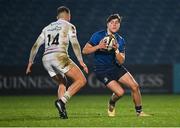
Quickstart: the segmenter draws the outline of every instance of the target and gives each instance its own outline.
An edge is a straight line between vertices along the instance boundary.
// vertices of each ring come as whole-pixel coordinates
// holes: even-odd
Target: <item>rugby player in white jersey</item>
[[[26,72],[26,74],[30,73],[33,62],[36,55],[40,46],[45,43],[45,51],[42,60],[45,68],[51,77],[53,79],[59,84],[58,95],[58,100],[55,101],[55,104],[59,112],[60,118],[64,119],[68,118],[66,110],[65,105],[71,97],[79,91],[86,83],[86,79],[85,77],[78,66],[69,58],[68,51],[69,42],[71,42],[73,49],[74,52],[80,64],[85,72],[88,73],[88,69],[86,65],[84,64],[79,43],[77,39],[75,26],[70,23],[70,20],[71,16],[70,11],[67,7],[63,6],[62,6],[57,9],[57,21],[51,23],[43,29],[41,33],[33,46],[31,50],[28,66]],[[66,76],[70,78],[73,82],[67,90],[67,92],[65,86],[66,82],[65,78]]]

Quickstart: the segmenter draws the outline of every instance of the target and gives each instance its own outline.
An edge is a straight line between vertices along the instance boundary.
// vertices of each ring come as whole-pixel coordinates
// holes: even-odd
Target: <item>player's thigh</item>
[[[82,72],[78,66],[74,64],[74,66],[65,73],[65,75],[74,81],[80,80],[82,82],[86,83],[86,79]]]
[[[113,80],[109,82],[106,86],[113,92],[118,96],[122,96],[124,94],[124,90],[117,81]]]
[[[125,74],[120,78],[119,79],[118,81],[123,84],[134,90],[136,90],[137,89],[139,85],[138,84],[131,74],[128,72]]]

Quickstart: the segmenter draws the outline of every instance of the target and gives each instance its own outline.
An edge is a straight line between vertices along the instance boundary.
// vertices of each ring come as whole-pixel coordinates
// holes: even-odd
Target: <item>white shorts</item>
[[[73,67],[77,65],[66,55],[62,55],[59,53],[49,53],[51,54],[44,55],[42,59],[43,63],[44,66],[47,71],[51,77],[56,76],[54,75],[61,74],[63,76],[65,75],[63,74],[67,72]]]

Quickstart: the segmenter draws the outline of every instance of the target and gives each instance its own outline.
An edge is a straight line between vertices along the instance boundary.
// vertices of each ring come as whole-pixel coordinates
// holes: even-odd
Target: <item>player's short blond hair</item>
[[[57,8],[57,16],[60,15],[60,14],[65,12],[69,14],[70,13],[70,9],[65,6],[61,6]]]

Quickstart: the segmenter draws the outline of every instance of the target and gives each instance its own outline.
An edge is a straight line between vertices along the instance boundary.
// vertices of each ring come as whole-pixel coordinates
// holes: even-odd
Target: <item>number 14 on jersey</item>
[[[53,45],[58,45],[59,43],[59,33],[57,34],[56,35],[53,39],[51,35],[52,34],[49,34],[47,35],[48,39],[48,46],[52,45],[55,44]]]

